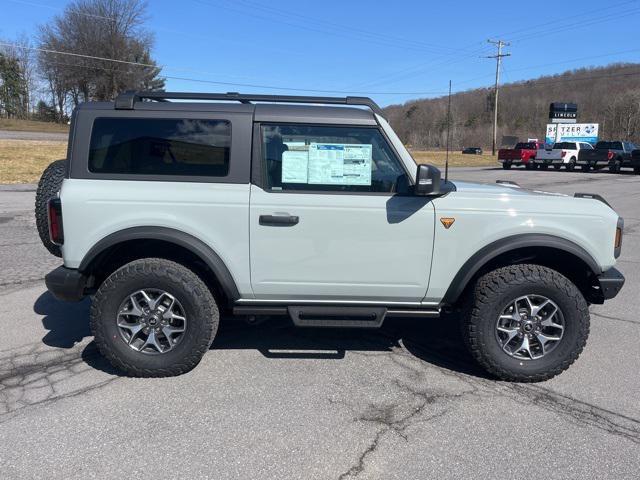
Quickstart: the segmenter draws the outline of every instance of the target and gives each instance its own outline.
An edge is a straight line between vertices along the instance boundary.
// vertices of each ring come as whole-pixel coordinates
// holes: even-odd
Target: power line
[[[312,22],[319,25],[325,25],[332,29],[337,29],[341,30],[348,29],[349,32],[356,32],[366,36],[370,36],[376,38],[383,38],[403,44],[413,44],[420,47],[429,48],[435,48],[443,51],[447,51],[455,53],[463,51],[463,49],[441,45],[427,43],[378,32],[374,32],[359,28],[350,25],[338,24],[334,21],[328,21],[313,17],[266,5],[254,1],[246,0],[235,0],[234,3],[236,5],[240,3],[248,7],[257,9],[280,16],[285,16],[302,19],[306,22]]]
[[[116,22],[115,18],[94,14],[86,13],[75,10],[71,8],[67,10],[68,13],[87,17],[107,20],[112,22]],[[14,3],[15,3],[42,8],[46,8],[54,10],[60,10],[63,8],[44,4],[21,0],[7,0]]]
[[[274,90],[341,94],[386,95],[445,95],[447,91],[377,91],[343,90],[309,89],[281,86],[217,81],[208,79],[163,75],[165,78],[191,82],[238,87],[257,88]],[[148,68],[166,68],[172,70],[182,70],[176,67],[157,65],[113,59],[95,56],[78,54],[71,52],[65,52],[2,42],[0,42],[1,46],[37,51],[41,51],[54,54],[105,61]],[[533,82],[537,85],[554,84],[602,78],[610,78],[640,75],[640,71],[636,72],[627,72],[604,75],[599,75],[576,78],[546,81],[542,80],[525,80],[509,84],[509,86],[520,85]],[[109,68],[85,65],[62,63],[57,64],[80,68],[97,69],[107,71],[116,71]],[[626,53],[638,50],[636,49],[615,53]],[[455,94],[464,93],[464,90],[458,90]],[[189,71],[187,68],[182,71]],[[585,59],[590,57],[581,57]]]
[[[89,59],[93,60],[108,61],[123,64],[133,65],[151,68],[161,68],[157,65],[114,59],[89,55],[54,50],[37,47],[31,47],[15,44],[0,42],[0,46],[10,47],[27,50],[38,51],[45,53],[57,54]]]
[[[497,41],[492,40],[488,40],[488,43],[495,44],[497,47],[497,54],[486,58],[496,58],[495,90],[494,99],[494,118],[493,127],[492,150],[492,155],[495,155],[497,136],[498,101],[499,85],[500,64],[503,57],[510,56],[510,53],[502,54],[502,48],[511,44],[498,39]]]
[[[188,81],[221,85],[252,88],[258,88],[289,91],[310,92],[344,94],[353,94],[364,93],[372,95],[434,95],[447,93],[443,91],[415,92],[369,92],[338,90],[308,89],[289,87],[285,86],[263,85],[244,83],[225,82],[184,77],[179,77],[163,75],[166,78]],[[30,47],[2,42],[0,42],[0,46],[12,47],[22,49],[39,51],[54,54],[64,55],[95,60],[114,62],[127,65],[156,68],[160,68],[177,69],[172,67],[135,62],[113,59],[102,57],[53,50],[35,47]],[[80,68],[97,68],[84,65],[74,65]],[[109,71],[113,71],[113,69],[103,69]]]
[[[226,6],[201,0],[191,0],[191,1],[208,7],[226,10],[242,15],[244,17],[250,16],[256,18],[272,23],[277,23],[300,29],[347,38],[353,39],[367,43],[421,51],[425,51],[437,49],[441,53],[444,47],[447,52],[451,53],[452,49],[441,46],[430,46],[417,44],[413,41],[403,40],[405,41],[391,40],[386,36],[380,34],[359,29],[353,29],[352,27],[323,21],[318,19],[297,15],[299,17],[305,18],[305,24],[299,23],[294,20],[283,20],[282,17],[287,16],[291,17],[292,13],[280,13],[276,16],[264,16],[269,14],[267,13],[262,14],[236,8],[239,4],[234,1],[233,6]],[[323,23],[328,24],[328,28],[323,25]]]
[[[583,17],[590,16],[596,13],[613,9],[622,6],[632,4],[637,4],[639,0],[631,0],[597,9],[591,9],[587,12],[571,15],[572,20]],[[531,26],[507,32],[501,33],[495,36],[506,38],[511,38],[511,36],[517,33],[526,32],[533,30],[539,33],[540,29],[540,24],[533,22],[535,23]],[[567,20],[565,17],[554,20],[545,20],[544,27],[557,24],[561,25],[563,28],[566,24]],[[561,30],[562,32],[566,32],[566,30]]]

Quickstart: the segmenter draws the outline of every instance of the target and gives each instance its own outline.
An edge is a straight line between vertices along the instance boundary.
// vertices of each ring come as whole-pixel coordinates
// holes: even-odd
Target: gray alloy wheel
[[[182,339],[187,328],[187,317],[184,309],[178,300],[171,294],[165,291],[157,289],[143,289],[132,293],[123,301],[118,310],[116,321],[120,335],[131,349],[146,354],[163,354],[172,350]]]
[[[541,358],[553,351],[562,339],[564,331],[564,316],[558,305],[551,300],[541,295],[526,295],[513,300],[502,310],[502,314],[497,319],[495,332],[496,337],[504,352],[508,355],[523,360],[533,360]]]

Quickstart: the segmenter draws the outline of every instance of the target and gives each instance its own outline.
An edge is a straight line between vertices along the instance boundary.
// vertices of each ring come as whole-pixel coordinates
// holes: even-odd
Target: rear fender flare
[[[211,270],[219,281],[224,292],[231,301],[237,300],[240,296],[237,286],[228,268],[218,254],[207,244],[195,237],[182,231],[165,227],[148,226],[144,227],[132,227],[115,232],[98,241],[87,253],[82,260],[78,270],[84,273],[101,254],[111,247],[127,241],[148,239],[153,240],[160,240],[180,246],[190,251],[201,259]]]

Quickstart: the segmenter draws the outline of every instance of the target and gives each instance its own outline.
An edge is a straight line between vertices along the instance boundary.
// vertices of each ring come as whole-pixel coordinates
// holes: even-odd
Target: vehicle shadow
[[[237,317],[222,317],[216,338],[211,348],[220,350],[255,349],[268,359],[295,359],[342,360],[348,352],[394,352],[402,350],[425,362],[453,371],[480,377],[487,376],[475,363],[464,346],[461,338],[458,319],[455,314],[445,314],[441,319],[400,319],[388,318],[381,329],[300,328],[294,326],[288,317],[268,317],[260,324],[250,324]],[[41,340],[45,345],[56,348],[69,349],[91,335],[88,323],[90,301],[86,299],[77,303],[62,302],[55,299],[49,292],[44,292],[35,302],[33,308],[36,314],[43,315],[42,323],[47,332]],[[100,355],[93,341],[83,349],[82,358],[91,367],[113,375],[125,375],[115,369]]]
[[[53,347],[69,349],[73,347],[76,343],[91,335],[88,322],[89,310],[90,303],[88,299],[75,303],[58,301],[50,292],[46,291],[36,299],[33,308],[34,312],[39,315],[43,315],[42,323],[47,332],[42,340],[43,344]]]
[[[447,314],[438,319],[401,319],[387,318],[382,329],[297,328],[287,317],[272,317],[258,325],[251,325],[236,319],[229,319],[221,324],[218,334],[211,349],[255,349],[268,359],[304,359],[339,360],[345,357],[347,352],[392,352],[401,349],[421,360],[445,369],[478,377],[488,378],[484,371],[477,365],[464,346],[461,336],[458,317],[454,314]]]

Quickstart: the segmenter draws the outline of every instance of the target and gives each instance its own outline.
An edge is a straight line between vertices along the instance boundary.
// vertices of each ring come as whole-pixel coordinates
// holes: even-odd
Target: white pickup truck
[[[564,142],[558,142],[554,143],[551,149],[546,148],[539,151],[534,161],[535,166],[538,166],[542,169],[546,169],[550,164],[558,171],[564,165],[568,171],[574,171],[578,157],[579,151],[583,149],[593,149],[592,145],[586,142]]]

